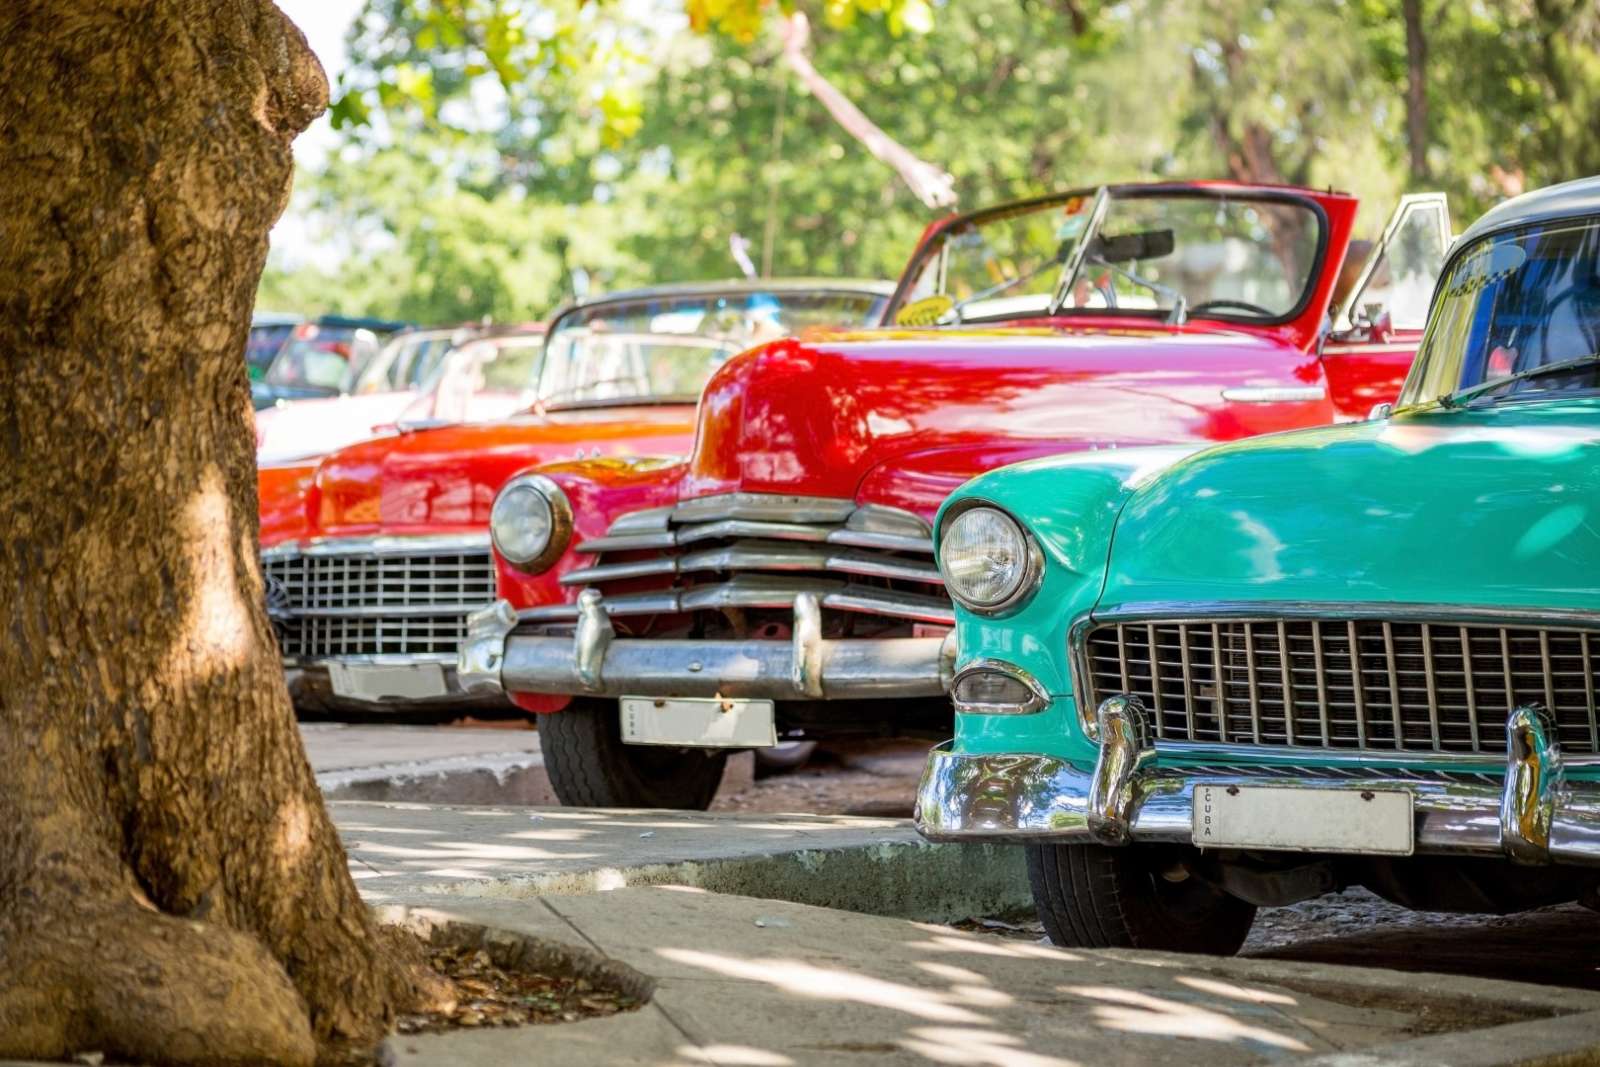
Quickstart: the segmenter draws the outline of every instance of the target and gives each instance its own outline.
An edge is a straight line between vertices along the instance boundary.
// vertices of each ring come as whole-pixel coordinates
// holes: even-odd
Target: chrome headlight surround
[[[494,547],[501,557],[518,570],[532,574],[542,573],[554,564],[566,550],[574,529],[572,508],[565,494],[555,482],[543,475],[520,475],[507,482],[497,494],[491,511],[490,534]],[[514,539],[520,524],[544,523],[545,529],[542,540],[537,537],[529,544],[517,544]]]
[[[977,614],[991,617],[1002,616],[1020,607],[1037,591],[1043,576],[1043,553],[1027,527],[1002,507],[980,498],[967,498],[953,505],[946,511],[940,523],[937,562],[947,590],[955,601],[964,608]],[[1017,546],[1022,565],[1016,581],[1004,596],[988,601],[973,600],[963,594],[945,564],[945,553],[948,542],[946,535],[954,522],[963,515],[981,509],[995,513],[1012,528],[1017,537]]]
[[[950,689],[955,710],[962,714],[1013,715],[1035,714],[1049,706],[1050,700],[1043,687],[1030,673],[1009,662],[990,658],[979,658],[962,667],[955,676]],[[972,691],[975,684],[981,681],[1000,681],[1012,687],[1011,699],[981,699],[981,695]]]

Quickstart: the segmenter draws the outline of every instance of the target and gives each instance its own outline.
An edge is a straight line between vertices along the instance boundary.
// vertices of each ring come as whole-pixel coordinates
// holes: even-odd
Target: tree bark
[[[1414,181],[1424,181],[1430,176],[1427,155],[1428,139],[1428,107],[1426,85],[1427,63],[1427,42],[1423,14],[1423,0],[1403,0],[1403,17],[1405,28],[1407,63],[1406,109],[1410,175]]]
[[[292,138],[326,106],[327,82],[303,38],[269,0],[8,0],[0,9],[0,415],[0,1057],[57,1058],[92,1049],[137,1062],[303,1062],[377,1040],[414,987],[358,896],[303,752],[262,603],[251,411],[242,352],[269,231],[288,197]]]

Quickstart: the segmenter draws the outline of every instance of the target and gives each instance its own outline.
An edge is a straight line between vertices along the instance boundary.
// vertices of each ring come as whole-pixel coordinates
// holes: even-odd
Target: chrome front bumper
[[[872,699],[940,696],[948,690],[955,660],[954,637],[835,640],[821,637],[821,606],[815,594],[801,593],[796,597],[791,641],[737,641],[617,639],[596,591],[587,590],[579,596],[577,630],[572,637],[517,635],[518,615],[505,600],[469,618],[467,638],[460,647],[457,671],[462,687],[473,693],[524,692],[567,695],[762,698],[776,700]]]
[[[1535,709],[1517,708],[1508,719],[1508,752],[1505,773],[1412,773],[1359,768],[1273,767],[1162,768],[1157,765],[1138,699],[1118,696],[1104,701],[1097,713],[1103,745],[1092,769],[1050,756],[959,754],[942,745],[932,752],[919,788],[914,821],[921,834],[933,841],[1002,840],[1119,845],[1138,842],[1192,843],[1195,788],[1236,786],[1407,791],[1414,797],[1417,854],[1507,856],[1524,863],[1554,862],[1600,866],[1600,783],[1568,782],[1546,717]]]

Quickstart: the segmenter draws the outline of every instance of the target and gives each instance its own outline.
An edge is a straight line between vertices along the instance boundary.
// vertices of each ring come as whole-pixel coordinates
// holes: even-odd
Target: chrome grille
[[[911,512],[837,499],[734,492],[622,516],[602,535],[576,547],[594,561],[561,577],[563,585],[599,587],[608,616],[619,617],[749,609],[788,609],[800,592],[815,592],[823,608],[908,623],[953,624],[953,611],[934,561],[928,524]],[[561,620],[576,617],[574,605],[555,605],[523,613],[539,619]]]
[[[1441,621],[1283,618],[1231,619],[1120,622],[1090,629],[1076,652],[1088,710],[1113,693],[1135,694],[1143,701],[1158,739],[1198,743],[1452,754],[1505,754],[1507,713],[1519,705],[1539,705],[1553,714],[1564,751],[1579,755],[1600,753],[1600,728],[1595,699],[1600,650],[1595,633],[1580,629]]]
[[[268,606],[283,656],[289,660],[315,660],[382,655],[450,658],[465,634],[466,616],[495,599],[494,571],[486,537],[419,537],[326,541],[265,551],[262,559]]]

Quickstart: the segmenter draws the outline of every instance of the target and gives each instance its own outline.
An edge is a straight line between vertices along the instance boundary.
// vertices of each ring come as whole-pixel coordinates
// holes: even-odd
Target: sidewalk
[[[701,814],[336,803],[331,806],[364,892],[391,917],[460,922],[519,933],[626,965],[656,984],[652,1000],[636,1013],[557,1026],[395,1037],[391,1046],[400,1064],[725,1065],[732,1067],[970,1064],[1049,1067],[1177,1062],[1199,1065],[1288,1061],[1337,1067],[1400,1063],[1452,1066],[1600,1063],[1600,993],[1469,978],[1278,961],[1073,950],[962,932],[923,920],[996,913],[967,905],[988,894],[1026,900],[1016,851],[926,845],[903,820],[812,816],[725,816]]]
[[[436,915],[506,929],[602,954],[656,979],[654,997],[636,1013],[567,1025],[392,1038],[399,1064],[691,1065],[924,1067],[931,1064],[1061,1067],[1181,1063],[1194,1066],[1275,1062],[1481,1064],[1558,1062],[1542,1058],[1600,1042],[1600,994],[1463,978],[1407,975],[1386,971],[1125,952],[1082,952],[966,934],[933,925],[687,889],[654,887],[516,901],[461,897],[429,906]],[[1553,1022],[1551,1016],[1572,1011],[1595,1013]]]

